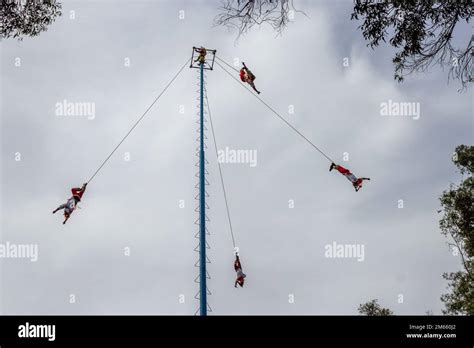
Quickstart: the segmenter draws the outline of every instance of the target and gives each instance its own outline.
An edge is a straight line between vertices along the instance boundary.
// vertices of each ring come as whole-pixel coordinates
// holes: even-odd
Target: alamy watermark
[[[380,115],[385,116],[401,116],[410,117],[414,120],[418,120],[420,117],[420,102],[400,102],[392,101],[390,98],[389,100],[380,104]]]
[[[38,259],[38,244],[16,244],[8,242],[0,243],[0,258],[23,258],[30,259],[31,262],[36,262]]]
[[[218,163],[239,164],[249,164],[250,167],[257,167],[257,150],[245,149],[231,149],[228,147],[224,147],[226,148],[222,150],[218,150]]]
[[[55,104],[55,116],[76,116],[87,117],[87,119],[91,120],[95,119],[95,102],[71,102],[65,99],[63,101]]]
[[[55,328],[56,328],[54,324],[46,325],[31,324],[27,321],[24,325],[19,325],[18,330],[18,338],[45,338],[49,341],[55,341],[55,336],[56,338],[55,332],[56,332]]]
[[[365,257],[365,252],[363,244],[338,244],[335,240],[332,244],[328,244],[324,246],[325,252],[325,258],[356,258],[358,262],[364,261]]]

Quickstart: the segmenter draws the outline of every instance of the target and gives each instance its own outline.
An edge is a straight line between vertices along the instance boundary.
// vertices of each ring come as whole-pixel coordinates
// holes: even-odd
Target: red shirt
[[[79,200],[81,199],[83,194],[84,194],[85,190],[86,189],[82,190],[81,188],[72,188],[71,191],[73,196],[74,198],[74,196],[79,198]]]
[[[245,81],[245,76],[246,74],[244,69],[243,67],[240,71],[240,78],[244,83]]]
[[[336,169],[342,174],[351,174],[351,172],[347,169],[339,165],[336,165]]]

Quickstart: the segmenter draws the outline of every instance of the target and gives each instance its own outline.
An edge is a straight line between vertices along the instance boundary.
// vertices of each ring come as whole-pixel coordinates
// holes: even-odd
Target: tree
[[[294,12],[305,13],[294,8],[292,0],[225,0],[221,8],[222,12],[215,17],[214,22],[215,25],[220,25],[238,29],[238,34],[237,38],[246,33],[253,27],[266,23],[272,26],[275,31],[280,34],[291,20]]]
[[[370,316],[389,316],[393,315],[393,313],[390,309],[381,307],[377,299],[374,299],[366,303],[359,305],[358,310],[360,314]]]
[[[57,17],[61,15],[61,10],[62,5],[54,0],[44,0],[40,1],[36,0],[2,0],[2,4],[0,9],[0,13],[2,18],[2,25],[0,31],[2,40],[11,37],[22,40],[24,36],[37,36],[42,32],[47,30],[47,28]]]
[[[463,270],[457,272],[447,273],[443,273],[443,278],[449,281],[448,287],[452,292],[442,295],[440,299],[444,302],[446,309],[442,312],[445,314],[465,314],[474,315],[474,309],[474,192],[474,146],[461,145],[457,147],[453,156],[453,162],[456,166],[462,175],[469,175],[458,186],[451,184],[449,189],[444,191],[440,199],[443,215],[439,224],[442,234],[451,240],[448,243],[456,255],[460,255]]]
[[[472,36],[465,48],[453,47],[453,33],[457,24],[464,21],[468,24],[473,14],[474,3],[470,0],[448,1],[417,1],[395,0],[390,1],[368,0],[355,0],[355,6],[350,19],[363,21],[359,28],[370,47],[374,48],[391,36],[389,40],[390,45],[400,50],[395,55],[393,62],[395,66],[395,80],[402,82],[405,76],[416,71],[425,71],[433,65],[449,66],[448,81],[450,78],[459,79],[463,90],[474,80],[473,71],[474,40]]]

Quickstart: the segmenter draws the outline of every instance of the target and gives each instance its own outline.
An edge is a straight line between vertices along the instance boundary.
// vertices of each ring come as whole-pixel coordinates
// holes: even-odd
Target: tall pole
[[[200,186],[199,184],[200,191],[199,202],[200,210],[199,208],[200,216],[200,241],[199,245],[200,261],[200,316],[207,316],[207,297],[206,274],[206,243],[205,238],[206,234],[205,219],[205,169],[204,136],[204,63],[202,62],[200,66],[200,157],[200,174],[199,178]]]

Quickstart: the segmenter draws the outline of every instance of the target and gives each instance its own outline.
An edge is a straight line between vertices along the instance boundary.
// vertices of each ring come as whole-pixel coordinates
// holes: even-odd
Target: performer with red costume
[[[61,205],[56,209],[53,212],[53,214],[62,209],[64,209],[64,215],[65,219],[63,223],[64,224],[66,223],[72,213],[76,208],[78,203],[80,202],[83,195],[86,189],[87,183],[84,183],[82,187],[80,188],[73,188],[71,189],[72,195],[72,197],[67,200],[67,202]]]
[[[330,170],[336,169],[350,181],[351,181],[354,187],[356,192],[362,187],[362,184],[364,180],[370,180],[370,178],[362,177],[358,178],[352,173],[347,169],[341,166],[334,163],[332,163],[329,170],[332,171]]]
[[[244,279],[246,276],[242,271],[242,267],[240,262],[238,254],[236,254],[236,259],[234,263],[234,268],[237,274],[237,278],[234,285],[236,288],[238,283],[242,288],[244,284]]]
[[[259,94],[260,94],[260,91],[257,90],[255,86],[254,81],[256,77],[255,76],[246,66],[244,62],[242,62],[243,66],[240,71],[240,78],[242,82],[246,82],[247,83]]]

